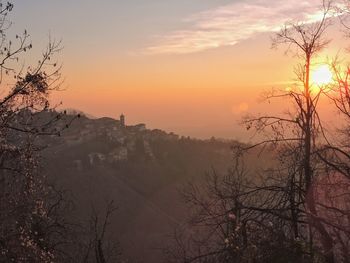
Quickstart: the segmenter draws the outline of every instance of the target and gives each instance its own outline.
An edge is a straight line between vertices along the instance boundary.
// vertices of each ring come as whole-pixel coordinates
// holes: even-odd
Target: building
[[[120,116],[120,123],[121,127],[125,127],[125,117],[122,113]]]

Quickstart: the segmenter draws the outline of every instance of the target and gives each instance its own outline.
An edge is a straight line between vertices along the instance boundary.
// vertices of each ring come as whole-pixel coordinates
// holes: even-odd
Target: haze
[[[242,139],[245,135],[237,122],[244,114],[264,111],[270,106],[258,103],[259,94],[269,88],[286,86],[294,78],[293,71],[294,59],[291,55],[285,56],[283,47],[278,51],[270,49],[271,44],[270,37],[287,19],[298,19],[309,22],[317,20],[319,0],[306,1],[298,5],[279,0],[267,1],[251,0],[247,1],[219,0],[215,1],[205,0],[151,0],[115,1],[103,0],[51,1],[37,0],[35,5],[24,0],[14,2],[16,10],[11,16],[14,31],[26,28],[30,32],[33,42],[39,47],[44,46],[49,35],[62,40],[64,48],[61,55],[63,62],[64,90],[53,96],[56,103],[62,100],[64,108],[78,109],[98,117],[107,116],[118,118],[121,113],[125,113],[128,123],[146,123],[149,128],[158,128],[184,135],[202,138],[214,136],[218,137]],[[331,50],[327,49],[327,54],[335,54],[341,48],[344,41],[336,22]],[[281,110],[280,106],[274,105],[276,111]],[[321,56],[320,60],[327,59]]]

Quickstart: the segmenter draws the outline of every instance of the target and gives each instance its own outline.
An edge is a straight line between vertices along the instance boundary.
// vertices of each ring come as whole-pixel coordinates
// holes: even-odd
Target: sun
[[[323,86],[328,84],[332,82],[333,78],[333,75],[328,65],[321,65],[311,72],[311,83],[312,83],[318,86]]]

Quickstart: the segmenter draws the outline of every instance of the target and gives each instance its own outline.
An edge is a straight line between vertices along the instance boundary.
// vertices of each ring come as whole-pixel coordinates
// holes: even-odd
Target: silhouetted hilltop
[[[174,226],[182,223],[189,211],[183,206],[178,190],[189,180],[203,180],[207,172],[215,168],[219,172],[223,172],[228,169],[231,159],[231,147],[234,141],[222,141],[214,139],[206,140],[200,140],[183,137],[157,129],[152,130],[148,129],[145,124],[127,125],[120,120],[108,118],[91,119],[83,115],[58,136],[53,136],[46,138],[46,143],[51,146],[44,151],[44,157],[47,164],[47,173],[60,185],[71,192],[79,211],[77,216],[87,217],[92,205],[99,208],[104,207],[106,200],[114,200],[119,208],[113,223],[113,230],[120,241],[125,256],[140,259],[136,262],[159,262],[162,253],[158,248],[163,247],[167,234],[171,233]],[[55,114],[49,111],[48,115]]]
[[[178,165],[190,161],[195,161],[195,159],[202,159],[209,158],[206,163],[214,165],[213,161],[225,158],[230,154],[230,146],[238,142],[230,141],[223,141],[214,139],[206,140],[202,140],[192,139],[188,137],[181,137],[173,133],[168,133],[158,129],[148,130],[145,124],[128,125],[122,124],[120,120],[105,117],[96,119],[91,119],[81,114],[81,117],[75,120],[69,127],[61,133],[59,138],[52,138],[50,145],[54,147],[59,147],[70,148],[71,154],[69,161],[73,163],[78,170],[91,165],[120,165],[127,162],[162,163],[169,161],[177,161]]]

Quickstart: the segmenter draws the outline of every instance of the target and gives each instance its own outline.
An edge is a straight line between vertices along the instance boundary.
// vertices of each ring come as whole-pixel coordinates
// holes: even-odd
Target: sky
[[[32,1],[14,0],[14,9],[9,18],[14,23],[10,29],[12,33],[28,30],[35,48],[27,59],[34,62],[41,48],[45,48],[49,35],[62,41],[64,48],[57,58],[63,66],[62,73],[64,77],[63,90],[52,95],[55,103],[62,101],[64,108],[78,109],[97,117],[107,116],[117,118],[124,112],[128,124],[146,123],[149,128],[157,128],[183,135],[201,138],[217,137],[239,139],[245,138],[246,134],[238,122],[245,114],[266,111],[282,111],[283,103],[268,105],[260,102],[261,93],[272,88],[282,87],[294,79],[293,66],[297,63],[297,59],[290,55],[285,56],[285,46],[275,50],[271,49],[271,37],[286,21],[295,20],[309,22],[316,21],[319,17],[320,0],[296,1],[270,0],[130,0],[78,0],[70,1],[36,0]],[[329,32],[329,37],[334,39],[326,54],[334,54],[340,50],[348,40],[343,37],[336,22]],[[327,58],[322,54],[320,60]]]

